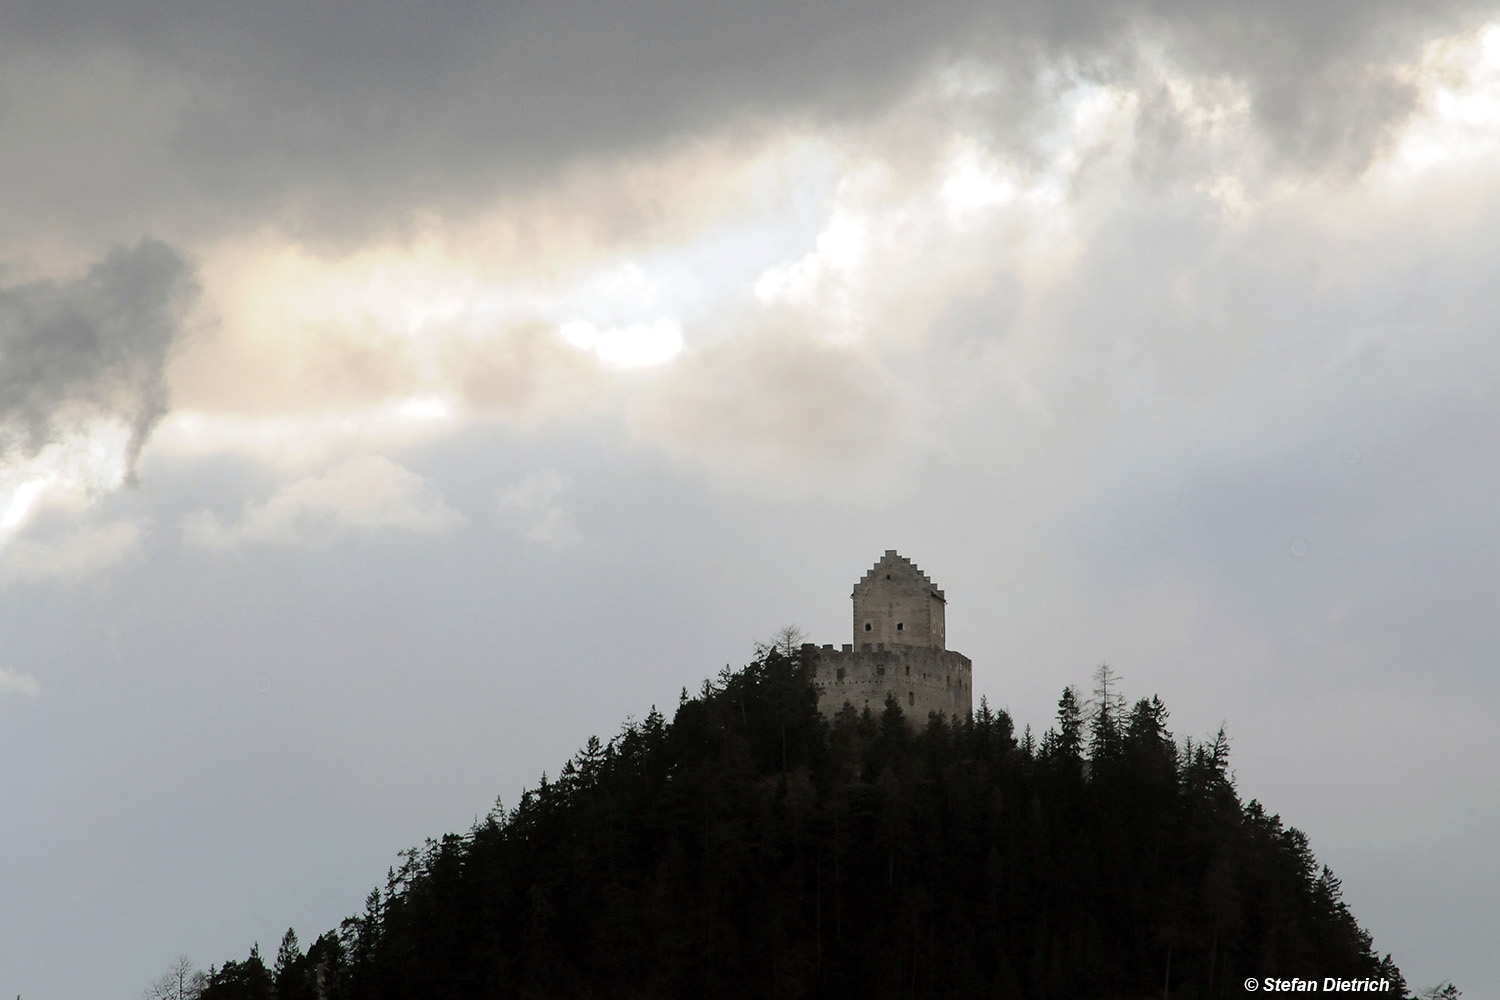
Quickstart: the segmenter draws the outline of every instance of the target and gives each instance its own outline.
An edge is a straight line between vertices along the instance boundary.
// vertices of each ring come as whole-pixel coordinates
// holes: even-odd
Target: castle
[[[924,726],[930,712],[940,712],[951,718],[968,717],[972,709],[972,663],[966,655],[945,649],[945,596],[914,563],[889,549],[855,586],[852,594],[854,643],[841,646],[804,644],[803,652],[815,657],[820,712],[830,718],[847,703],[860,712],[867,708],[879,715],[889,696],[894,695],[910,723]]]

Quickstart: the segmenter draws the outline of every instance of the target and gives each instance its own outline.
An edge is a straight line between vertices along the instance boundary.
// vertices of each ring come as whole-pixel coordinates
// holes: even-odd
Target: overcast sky
[[[582,745],[675,700],[789,622],[823,643],[849,640],[851,586],[888,547],[911,557],[949,594],[948,643],[974,659],[976,692],[1041,731],[1061,691],[1107,660],[1132,696],[1160,694],[1179,737],[1229,729],[1239,790],[1306,831],[1360,919],[1418,987],[1449,977],[1476,996],[1500,983],[1500,671],[1500,234],[1500,7],[1432,0],[763,2],[661,0],[187,5],[50,1],[0,7],[0,841],[0,997],[133,998],[182,952],[203,967],[337,926],[407,847],[467,826]]]

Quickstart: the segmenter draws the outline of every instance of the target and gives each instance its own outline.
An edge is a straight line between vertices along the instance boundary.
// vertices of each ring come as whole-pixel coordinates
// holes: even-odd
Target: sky
[[[1238,790],[1307,832],[1359,919],[1417,987],[1450,978],[1473,996],[1499,984],[1500,620],[1500,329],[1500,6],[1445,0],[758,2],[648,0],[332,5],[49,1],[0,7],[0,529],[0,997],[134,998],[181,953],[203,967],[337,927],[407,848],[468,826],[599,736],[675,701],[789,623],[821,644],[850,638],[849,588],[889,547],[915,560],[948,595],[948,644],[973,658],[976,693],[1040,732],[1062,692],[1108,662],[1131,697],[1161,695],[1178,737],[1229,733]]]

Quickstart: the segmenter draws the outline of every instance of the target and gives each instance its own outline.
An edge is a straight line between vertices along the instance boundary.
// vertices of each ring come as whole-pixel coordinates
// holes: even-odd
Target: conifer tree
[[[1105,662],[1095,670],[1093,694],[1089,704],[1089,758],[1095,769],[1118,758],[1122,749],[1122,717],[1124,713],[1123,697],[1119,691],[1120,682],[1117,674]]]
[[[973,719],[908,720],[894,698],[880,712],[845,710],[824,720],[801,652],[768,648],[742,671],[728,671],[679,704],[671,722],[655,709],[608,741],[594,738],[559,772],[462,834],[448,834],[408,852],[359,915],[317,939],[304,956],[289,931],[270,975],[257,950],[210,975],[205,1000],[394,1000],[398,998],[777,997],[878,998],[1236,996],[1246,976],[1386,978],[1406,990],[1389,955],[1381,959],[1345,904],[1337,877],[1317,863],[1306,836],[1234,792],[1226,735],[1175,745],[1160,698],[1110,703],[1115,735],[1066,688],[1040,749],[1028,726],[1017,742],[1010,717],[981,699]]]

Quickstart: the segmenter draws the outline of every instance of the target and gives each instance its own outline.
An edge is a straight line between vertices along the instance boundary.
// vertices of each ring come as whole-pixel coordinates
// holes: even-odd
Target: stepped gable
[[[855,585],[851,595],[853,606],[853,642],[837,649],[832,645],[805,644],[803,652],[815,658],[820,711],[831,717],[848,704],[858,711],[882,712],[888,698],[894,697],[914,725],[922,725],[933,711],[952,717],[967,717],[972,711],[972,664],[963,654],[945,649],[946,596],[916,564],[893,549],[887,551]]]
[[[946,602],[943,590],[935,587],[926,573],[922,572],[915,562],[899,554],[896,549],[886,550],[884,554],[860,580],[855,586],[868,585],[882,575],[894,568],[909,572],[916,577],[940,600]]]
[[[945,649],[945,596],[916,564],[893,549],[886,552],[854,587],[851,596],[853,604],[853,643],[858,644],[920,646]]]

